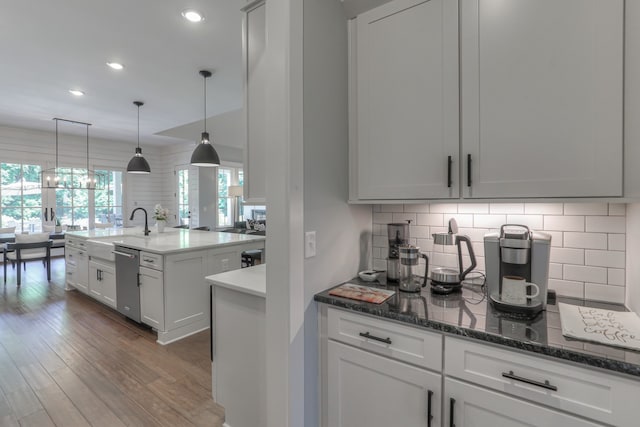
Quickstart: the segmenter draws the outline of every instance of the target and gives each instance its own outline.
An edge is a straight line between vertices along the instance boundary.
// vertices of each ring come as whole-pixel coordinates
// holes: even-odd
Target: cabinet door
[[[114,266],[110,265],[103,265],[100,269],[100,277],[102,285],[102,294],[101,301],[107,305],[113,308],[117,308],[116,293],[116,287],[115,270]]]
[[[89,267],[88,257],[85,250],[74,248],[67,248],[66,251],[67,279],[67,283],[83,293],[88,294],[89,292],[89,275],[88,271]]]
[[[266,153],[266,112],[268,107],[266,100],[266,66],[265,61],[266,39],[266,8],[264,3],[252,4],[249,9],[245,11],[245,18],[243,30],[243,41],[245,77],[245,103],[247,142],[245,152],[244,175],[244,198],[246,202],[264,204],[266,191],[265,183],[266,171],[265,157]]]
[[[554,410],[482,388],[455,380],[446,377],[445,382],[445,425],[460,427],[485,427],[489,426],[512,427],[547,427],[551,426],[574,427],[602,426],[602,425],[574,417]]]
[[[335,427],[439,426],[441,422],[440,412],[441,402],[441,375],[430,372],[413,366],[329,340],[328,345],[328,426]],[[433,418],[429,425],[429,407]]]
[[[350,172],[352,199],[414,199],[459,197],[458,160],[459,138],[458,89],[458,2],[449,0],[396,0],[358,16],[350,34],[352,47],[351,78],[356,87],[355,96],[351,96],[351,149]]]
[[[102,296],[102,291],[101,270],[101,265],[95,262],[91,261],[89,263],[89,270],[88,274],[89,279],[88,288],[88,294],[92,297],[100,300]]]
[[[478,198],[517,197],[563,197],[622,196],[623,38],[623,0],[526,0],[514,1],[492,0],[470,0],[461,2],[461,40],[462,160],[464,164],[463,197]],[[471,161],[469,182],[468,155]]]
[[[146,324],[160,331],[165,331],[164,320],[164,300],[163,277],[163,272],[144,267],[140,267],[140,297],[141,321]]]

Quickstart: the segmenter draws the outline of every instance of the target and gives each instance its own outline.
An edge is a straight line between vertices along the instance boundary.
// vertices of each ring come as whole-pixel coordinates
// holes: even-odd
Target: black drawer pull
[[[433,391],[429,390],[428,391],[427,412],[427,427],[431,427],[431,422],[433,418],[432,411],[432,401]]]
[[[472,183],[472,177],[471,179],[472,169],[471,161],[472,163],[471,154],[468,154],[467,159],[467,186],[470,187],[471,187]]]
[[[540,387],[554,391],[558,390],[557,386],[551,385],[547,379],[544,383],[526,378],[515,375],[512,370],[507,373],[503,372],[502,375],[503,377],[522,382],[532,385]]]
[[[447,187],[450,188],[451,188],[452,184],[452,180],[451,176],[452,170],[452,156],[448,156],[448,160],[447,175]]]
[[[454,421],[454,414],[455,400],[454,398],[450,398],[450,409],[449,426],[452,427],[456,427]]]
[[[392,342],[390,338],[380,338],[372,335],[368,332],[364,333],[359,333],[359,335],[365,338],[374,340],[388,344],[392,344]]]

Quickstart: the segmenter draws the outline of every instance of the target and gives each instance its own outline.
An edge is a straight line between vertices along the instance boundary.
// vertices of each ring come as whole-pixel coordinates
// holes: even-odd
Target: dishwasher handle
[[[115,250],[111,252],[114,253],[112,254],[124,256],[129,258],[130,259],[135,259],[136,257],[135,255],[119,251]]]

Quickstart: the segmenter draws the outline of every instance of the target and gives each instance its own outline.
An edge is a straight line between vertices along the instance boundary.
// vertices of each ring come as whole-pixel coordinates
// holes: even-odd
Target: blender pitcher
[[[407,292],[420,292],[422,287],[425,287],[427,283],[428,259],[427,255],[423,253],[420,253],[420,248],[410,245],[398,245],[399,259],[399,290]],[[420,258],[424,258],[426,263],[425,268],[425,273],[424,277],[417,275],[417,269]]]

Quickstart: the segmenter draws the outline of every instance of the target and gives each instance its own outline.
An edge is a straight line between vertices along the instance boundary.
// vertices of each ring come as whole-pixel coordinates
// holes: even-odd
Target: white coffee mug
[[[501,297],[502,301],[513,304],[526,304],[528,299],[534,298],[538,296],[540,291],[538,285],[528,282],[527,283],[525,278],[518,276],[503,276]],[[531,296],[527,294],[527,288],[530,287],[533,289]]]

